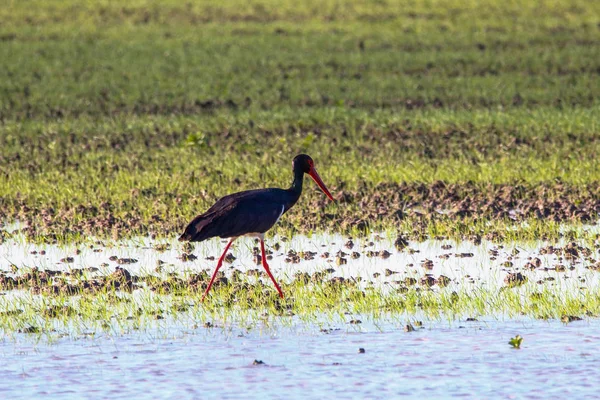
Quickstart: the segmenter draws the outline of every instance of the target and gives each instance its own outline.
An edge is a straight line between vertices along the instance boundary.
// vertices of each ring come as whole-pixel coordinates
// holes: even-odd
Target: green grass
[[[25,221],[36,227],[29,239],[69,241],[89,236],[175,235],[191,217],[207,208],[216,198],[238,189],[289,185],[291,158],[302,151],[312,155],[326,184],[337,194],[356,193],[352,202],[329,204],[313,188],[278,229],[280,233],[329,229],[351,232],[357,219],[365,219],[368,229],[410,231],[419,218],[409,215],[401,222],[391,216],[411,202],[409,194],[398,201],[388,192],[366,217],[360,199],[376,198],[382,185],[407,182],[475,183],[484,192],[488,183],[534,187],[559,181],[574,189],[574,203],[600,180],[599,157],[600,5],[586,1],[537,1],[525,3],[497,1],[362,1],[342,2],[240,1],[183,3],[175,1],[87,2],[61,1],[10,1],[0,14],[0,219]],[[433,219],[422,228],[427,233],[456,236],[502,231],[516,239],[559,235],[558,223],[533,220],[527,228],[509,219],[450,218]],[[375,209],[388,203],[391,209],[379,214]],[[315,215],[323,212],[329,215],[322,220]]]
[[[141,289],[134,295],[109,289],[100,293],[74,296],[59,295],[41,296],[20,293],[15,297],[1,296],[0,301],[0,331],[9,337],[20,331],[50,338],[64,336],[78,337],[84,335],[107,334],[119,335],[130,332],[152,329],[165,329],[169,326],[200,327],[205,323],[234,324],[250,329],[266,318],[277,324],[295,323],[320,324],[329,321],[343,321],[347,323],[358,316],[375,322],[392,318],[400,322],[417,318],[427,321],[455,321],[478,317],[515,318],[526,316],[538,319],[560,319],[566,316],[597,317],[600,312],[600,294],[596,288],[564,291],[556,288],[541,288],[533,282],[520,287],[502,290],[490,289],[460,290],[456,293],[450,289],[430,289],[412,287],[402,291],[383,291],[374,288],[360,289],[352,285],[323,282],[307,284],[296,282],[283,286],[288,298],[280,301],[272,287],[251,284],[243,289],[235,285],[214,288],[205,302],[201,302],[201,291],[193,291],[186,287],[175,287],[168,294]]]
[[[398,2],[390,6],[378,6],[376,1],[356,2],[341,14],[333,1],[314,5],[314,12],[298,17],[292,1],[285,7],[232,1],[220,11],[223,17],[210,17],[211,4],[198,4],[192,12],[174,2],[139,2],[128,7],[95,3],[82,7],[75,2],[55,1],[49,5],[18,2],[3,10],[7,22],[1,27],[4,43],[0,50],[3,101],[1,109],[3,119],[85,115],[110,116],[119,113],[194,113],[202,108],[195,103],[211,100],[224,108],[262,110],[285,106],[296,108],[317,108],[334,105],[364,109],[418,107],[438,107],[458,109],[523,106],[594,106],[600,55],[599,6],[585,2],[532,2],[531,8],[494,1],[466,5],[459,1],[438,1],[433,11],[427,2]],[[269,16],[265,21],[253,18],[258,9]],[[151,17],[145,24],[138,19],[147,13]],[[380,9],[369,17],[366,7]],[[194,21],[194,12],[205,20]],[[337,15],[333,21],[327,20],[334,11]]]

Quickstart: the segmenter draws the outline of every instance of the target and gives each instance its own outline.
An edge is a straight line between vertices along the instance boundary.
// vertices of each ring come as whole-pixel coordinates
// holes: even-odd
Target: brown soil
[[[484,185],[470,183],[452,184],[439,181],[431,184],[417,183],[382,184],[370,189],[366,184],[359,190],[341,190],[335,195],[339,208],[336,214],[328,213],[324,198],[306,196],[301,205],[292,209],[280,223],[300,232],[323,228],[345,232],[356,227],[364,229],[387,225],[392,221],[400,227],[403,221],[410,221],[415,228],[412,232],[405,232],[407,239],[423,239],[427,226],[438,221],[479,221],[495,220],[518,221],[531,218],[535,219],[562,222],[586,222],[595,220],[600,212],[600,187],[592,184],[585,186],[573,186],[559,182],[525,185],[494,184]],[[134,205],[124,214],[121,206],[104,203],[96,205],[91,204],[58,210],[34,206],[21,201],[16,204],[7,204],[0,202],[0,220],[19,220],[26,226],[21,230],[28,238],[53,242],[67,233],[113,237],[159,232],[171,235],[178,234],[191,216],[179,215],[173,218],[147,218],[137,211]],[[400,238],[395,244],[398,250],[406,246],[405,238]],[[492,235],[487,239],[500,239],[502,234]],[[7,232],[0,231],[3,238],[11,235]]]

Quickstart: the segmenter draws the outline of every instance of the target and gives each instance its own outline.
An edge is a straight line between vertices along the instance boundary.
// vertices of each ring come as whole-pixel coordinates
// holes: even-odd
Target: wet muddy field
[[[598,185],[573,185],[560,182],[536,184],[477,184],[471,183],[451,184],[441,181],[430,183],[383,183],[374,187],[365,181],[355,190],[344,189],[346,181],[334,183],[332,190],[339,208],[334,211],[325,207],[328,203],[320,196],[305,196],[312,213],[300,208],[293,208],[282,225],[296,232],[308,232],[317,227],[344,232],[357,231],[364,232],[370,227],[392,222],[392,226],[403,231],[405,236],[411,239],[427,239],[429,227],[435,226],[439,229],[450,221],[458,222],[466,226],[475,225],[484,238],[500,240],[509,235],[504,226],[494,229],[485,227],[487,222],[594,223],[600,211]],[[12,202],[10,198],[3,199],[0,209],[0,219],[21,220],[21,232],[29,241],[63,242],[65,237],[76,238],[95,236],[129,237],[136,235],[174,235],[187,220],[182,213],[170,215],[183,202],[189,200],[174,193],[158,194],[155,189],[142,190],[132,189],[131,196],[136,202],[127,201],[118,203],[104,202],[98,205],[77,204],[57,210],[53,207],[36,207],[22,200]],[[148,210],[136,206],[137,201],[155,200],[161,204],[166,199],[177,199],[177,205],[166,211],[168,218],[157,214],[148,214]],[[557,236],[549,226],[542,236]],[[0,230],[0,242],[11,235]]]
[[[444,0],[401,2],[375,0],[299,2],[284,0],[210,2],[31,0],[0,7],[0,376],[0,398],[343,398],[417,397],[534,398],[596,396],[600,313],[600,160],[599,120],[600,3],[582,0],[521,2]],[[268,187],[287,187],[291,179],[290,160],[298,153],[310,154],[335,201],[327,200],[313,184],[267,235],[267,260],[286,297],[281,299],[262,267],[257,243],[248,238],[236,240],[205,302],[201,299],[225,242],[217,239],[185,246],[175,240],[189,220],[229,192]]]
[[[377,288],[384,293],[399,292],[415,287],[425,291],[456,290],[475,292],[482,289],[499,290],[527,285],[542,290],[551,288],[561,291],[581,291],[597,286],[600,275],[600,242],[586,242],[569,240],[528,242],[504,244],[478,238],[468,241],[438,240],[410,241],[401,236],[378,234],[357,238],[340,235],[325,234],[308,237],[298,235],[292,239],[276,236],[268,241],[268,262],[276,277],[288,286],[298,283],[318,283],[346,284],[361,290]],[[102,293],[111,290],[129,293],[149,290],[164,294],[181,287],[204,290],[226,240],[215,239],[201,244],[182,244],[173,240],[154,240],[147,237],[120,242],[98,241],[84,245],[37,245],[11,240],[0,245],[0,288],[7,293],[14,291],[36,295],[72,295]],[[265,291],[271,286],[260,264],[261,260],[256,241],[244,238],[233,245],[220,272],[219,285],[232,287],[233,292],[248,290],[248,286],[265,284]]]
[[[287,298],[275,309],[262,302],[251,303],[243,293],[252,292],[270,301],[276,300],[275,291],[259,263],[253,239],[240,239],[231,250],[218,285],[204,304],[198,301],[224,243],[218,239],[191,246],[171,240],[136,239],[125,241],[93,241],[84,245],[29,245],[17,234],[0,245],[0,312],[4,339],[0,343],[2,358],[0,393],[8,398],[27,398],[48,394],[81,398],[115,397],[210,398],[236,398],[261,395],[295,398],[335,393],[364,397],[380,397],[385,395],[417,397],[466,396],[536,398],[541,387],[545,393],[588,395],[593,394],[595,367],[599,361],[597,305],[588,297],[598,285],[598,248],[594,242],[557,241],[503,244],[477,239],[471,241],[433,240],[418,242],[389,234],[375,234],[359,238],[336,234],[268,238],[269,263]],[[472,304],[494,300],[483,293],[505,295],[516,304],[494,313]],[[316,306],[325,290],[341,286],[347,291],[330,291],[343,306]],[[440,300],[434,313],[424,302],[458,297],[468,305],[458,310]],[[562,316],[558,304],[566,298],[579,303]],[[517,334],[524,338],[519,349],[509,343]],[[417,296],[421,304],[407,306],[409,296]],[[366,299],[376,296],[384,302],[370,305]],[[519,309],[531,301],[535,307]],[[384,306],[399,301],[395,309]]]

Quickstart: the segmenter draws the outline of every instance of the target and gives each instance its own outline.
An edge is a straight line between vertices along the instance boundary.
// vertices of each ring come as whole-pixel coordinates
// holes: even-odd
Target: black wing
[[[225,238],[239,236],[251,233],[264,233],[274,225],[282,214],[285,207],[284,191],[279,189],[263,189],[236,193],[219,199],[209,210],[193,219],[186,228],[179,241],[201,241],[216,236]]]

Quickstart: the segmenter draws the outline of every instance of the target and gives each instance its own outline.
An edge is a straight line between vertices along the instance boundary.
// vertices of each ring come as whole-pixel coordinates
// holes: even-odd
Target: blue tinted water
[[[160,398],[164,399],[315,398],[396,398],[400,396],[419,398],[465,397],[470,398],[591,398],[597,395],[600,359],[600,320],[574,322],[566,325],[556,321],[511,320],[499,321],[488,319],[479,322],[424,323],[424,328],[407,333],[400,324],[384,323],[377,326],[366,322],[357,327],[334,323],[329,328],[341,328],[324,333],[315,325],[296,325],[248,332],[239,328],[185,329],[172,330],[169,336],[159,332],[110,337],[76,339],[64,338],[50,344],[43,341],[36,344],[26,333],[0,344],[0,397],[9,399],[43,397],[64,398]],[[524,336],[522,348],[517,350],[508,345],[509,338],[517,334]],[[263,365],[253,365],[255,360],[264,361]],[[359,354],[358,348],[365,348],[365,354]]]
[[[597,395],[597,383],[600,379],[600,320],[593,319],[565,324],[560,322],[482,317],[476,322],[440,322],[424,320],[424,329],[404,333],[404,325],[393,318],[372,321],[369,316],[351,316],[363,320],[361,325],[349,325],[347,320],[332,321],[328,316],[306,324],[297,317],[279,320],[274,316],[275,325],[259,325],[250,330],[234,326],[207,329],[193,326],[193,322],[164,320],[145,331],[111,336],[105,335],[65,337],[18,334],[0,339],[0,399],[60,398],[165,399],[316,398],[439,398],[454,397],[477,398],[591,398]],[[283,245],[270,262],[277,279],[291,279],[296,271],[312,272],[333,267],[336,271],[329,276],[363,277],[383,285],[408,276],[418,278],[426,273],[456,278],[456,285],[468,284],[475,288],[500,286],[509,271],[524,271],[530,279],[528,284],[535,286],[538,279],[556,278],[544,284],[563,292],[597,286],[600,273],[587,268],[592,261],[580,259],[568,264],[554,255],[540,255],[539,248],[547,243],[515,243],[502,247],[485,241],[477,246],[467,242],[430,241],[409,244],[415,252],[394,250],[392,238],[354,240],[355,248],[348,250],[343,245],[348,239],[339,235],[296,237]],[[163,273],[213,269],[215,263],[204,258],[219,255],[223,244],[215,240],[196,246],[197,261],[187,263],[176,258],[182,251],[174,240],[169,251],[157,252],[148,238],[96,247],[100,252],[85,246],[36,246],[16,241],[8,241],[0,245],[0,270],[10,271],[12,265],[67,270],[71,268],[100,267],[99,273],[111,273],[117,264],[108,258],[112,255],[135,258],[138,262],[124,266],[133,273],[153,273],[158,260],[164,261]],[[227,274],[233,267],[244,270],[257,267],[252,261],[252,240],[244,239],[233,249],[237,260],[223,268]],[[314,251],[318,253],[314,260],[291,264],[284,261],[289,249]],[[333,255],[339,250],[362,253],[359,259],[347,258],[347,264],[338,266]],[[508,345],[509,339],[517,334],[524,336],[523,348],[517,351]],[[531,257],[540,257],[542,265],[535,271],[522,269]],[[4,292],[0,304],[12,304],[21,293]],[[366,257],[366,252],[384,250],[392,252],[389,258]],[[426,259],[434,260],[433,270],[426,270],[420,265]],[[562,272],[553,271],[558,262],[574,268]],[[73,263],[60,262],[66,256],[73,256]],[[489,250],[496,250],[498,254],[492,261]],[[598,249],[593,249],[592,258],[599,259]],[[397,274],[386,276],[385,269],[394,270]],[[322,252],[330,252],[330,258],[320,258]],[[473,253],[473,257],[457,257],[462,253]],[[504,265],[509,259],[514,264],[511,268]],[[254,360],[262,360],[264,364],[254,365]]]

